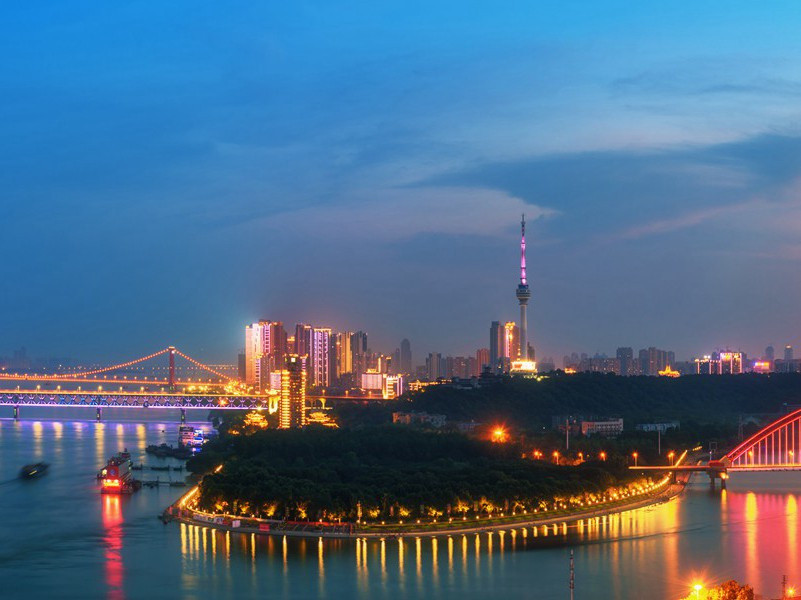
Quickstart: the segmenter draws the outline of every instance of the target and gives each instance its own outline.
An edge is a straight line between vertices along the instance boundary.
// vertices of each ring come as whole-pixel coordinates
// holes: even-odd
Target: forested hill
[[[791,374],[715,376],[685,376],[677,378],[653,377],[624,377],[590,373],[584,374],[550,376],[540,381],[519,378],[505,379],[482,388],[465,390],[444,386],[431,386],[407,401],[399,401],[393,409],[445,414],[452,420],[473,420],[481,422],[508,422],[524,427],[549,426],[553,415],[620,416],[628,421],[647,422],[678,419],[709,423],[737,421],[741,414],[766,414],[782,412],[785,405],[801,405],[801,374]]]

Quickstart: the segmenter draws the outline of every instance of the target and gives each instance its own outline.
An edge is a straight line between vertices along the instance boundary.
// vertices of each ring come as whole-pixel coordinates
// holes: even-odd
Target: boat
[[[150,469],[154,471],[169,471],[171,467],[167,466],[151,466]]]
[[[141,488],[141,482],[133,478],[130,461],[117,454],[109,459],[108,464],[100,471],[101,479],[101,493],[106,494],[129,494]]]
[[[34,463],[35,464],[24,465],[20,470],[19,477],[23,479],[32,479],[40,477],[46,473],[50,465],[44,462]]]

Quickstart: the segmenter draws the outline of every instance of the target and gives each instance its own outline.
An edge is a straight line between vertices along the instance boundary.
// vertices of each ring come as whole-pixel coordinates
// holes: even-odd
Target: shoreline
[[[662,489],[624,504],[593,509],[544,518],[530,518],[510,520],[501,523],[475,524],[460,526],[461,522],[447,523],[450,527],[395,530],[389,528],[385,531],[361,530],[354,526],[351,531],[346,531],[348,524],[343,524],[340,531],[327,530],[320,527],[308,530],[279,528],[272,528],[271,523],[286,525],[285,522],[265,522],[267,528],[232,525],[240,519],[218,515],[207,515],[184,507],[185,503],[197,493],[197,485],[165,510],[162,517],[166,522],[174,520],[186,524],[245,534],[313,538],[350,539],[372,538],[377,539],[386,538],[390,539],[447,536],[501,531],[520,528],[565,526],[587,519],[595,519],[668,502],[680,496],[690,479],[689,473],[686,478],[682,478],[675,483],[667,483]],[[306,526],[313,528],[316,524],[310,521]],[[241,521],[253,521],[243,517]],[[226,518],[231,524],[223,522]]]

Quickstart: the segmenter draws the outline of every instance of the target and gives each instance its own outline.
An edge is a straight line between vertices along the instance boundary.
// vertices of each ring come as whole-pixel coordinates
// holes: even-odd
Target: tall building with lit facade
[[[306,356],[291,354],[286,357],[285,367],[281,372],[281,394],[279,408],[279,427],[285,429],[302,427],[306,425],[306,391],[307,383]]]
[[[312,328],[310,356],[310,383],[312,387],[330,387],[332,382],[333,366],[335,348],[332,330],[328,328]]]
[[[527,281],[526,264],[525,220],[524,214],[521,221],[521,250],[520,281],[516,289],[516,296],[519,302],[520,314],[520,323],[517,346],[518,346],[518,356],[512,356],[513,361],[519,359],[524,361],[528,360],[527,311],[527,305],[531,295]]]
[[[336,344],[335,379],[340,382],[346,378],[352,378],[353,370],[352,332],[342,332],[335,335]]]
[[[270,389],[270,373],[282,370],[287,351],[286,344],[286,333],[282,322],[276,321],[261,320],[245,327],[245,357],[244,362],[245,382],[256,387],[260,390]]]

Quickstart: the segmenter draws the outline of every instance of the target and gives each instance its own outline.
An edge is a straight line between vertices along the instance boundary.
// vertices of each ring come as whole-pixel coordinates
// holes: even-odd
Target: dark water
[[[704,481],[698,478],[681,500],[555,531],[532,530],[427,539],[348,541],[305,539],[259,538],[176,524],[164,526],[156,516],[183,492],[181,488],[144,489],[131,497],[100,496],[94,476],[109,455],[127,446],[136,462],[157,463],[143,453],[147,443],[176,442],[178,423],[109,423],[0,420],[0,598],[424,598],[568,598],[568,554],[575,550],[576,599],[676,598],[686,594],[692,582],[735,578],[753,583],[766,597],[778,597],[783,573],[793,582],[801,582],[799,506],[801,502],[801,473],[734,475],[728,493],[710,495]],[[20,465],[39,459],[52,463],[50,471],[44,478],[26,483],[15,478]],[[181,477],[181,473],[143,472],[144,477]]]

